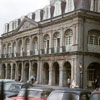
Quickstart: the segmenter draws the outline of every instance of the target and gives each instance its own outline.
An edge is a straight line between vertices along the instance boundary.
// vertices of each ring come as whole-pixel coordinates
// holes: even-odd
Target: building
[[[59,0],[52,0],[49,2],[51,2],[49,6],[47,6],[40,10],[36,10],[36,11],[18,19],[5,24],[5,32],[2,34],[1,39],[1,44],[0,75],[4,78],[9,78],[14,79],[18,81],[27,81],[29,80],[31,75],[33,74],[35,75],[37,84],[44,84],[62,86],[67,86],[67,80],[69,76],[72,80],[70,81],[75,80],[76,84],[82,87],[87,88],[94,88],[95,84],[95,80],[96,78],[100,78],[100,46],[100,6],[98,2],[96,1],[100,2],[100,0],[67,0],[63,1]]]

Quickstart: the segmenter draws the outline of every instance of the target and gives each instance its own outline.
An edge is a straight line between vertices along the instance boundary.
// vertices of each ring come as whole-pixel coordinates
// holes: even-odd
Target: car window
[[[42,92],[41,91],[29,90],[28,91],[28,97],[36,97],[41,98],[41,94]],[[21,90],[18,95],[19,96],[24,96],[25,94],[25,90]]]
[[[93,94],[91,98],[91,100],[100,100],[100,94]]]
[[[50,95],[48,99],[49,100],[79,100],[79,96],[75,94],[67,93],[55,93],[51,95]]]

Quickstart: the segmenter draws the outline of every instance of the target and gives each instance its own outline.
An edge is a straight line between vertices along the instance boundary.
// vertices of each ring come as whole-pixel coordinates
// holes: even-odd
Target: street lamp
[[[82,65],[80,63],[80,88],[82,88]]]

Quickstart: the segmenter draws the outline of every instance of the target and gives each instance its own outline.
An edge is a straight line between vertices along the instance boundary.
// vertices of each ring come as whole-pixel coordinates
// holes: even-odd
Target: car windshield
[[[93,97],[92,95],[91,100],[100,100],[100,94],[93,94]]]
[[[48,98],[48,100],[79,100],[79,96],[75,94],[67,93],[55,93],[51,94]]]
[[[28,91],[28,97],[36,97],[41,98],[42,91],[41,93],[41,91],[29,90]],[[24,96],[25,94],[25,90],[21,90],[18,95],[19,96]]]
[[[20,91],[21,87],[20,85],[16,84],[5,84],[5,90],[8,91]]]

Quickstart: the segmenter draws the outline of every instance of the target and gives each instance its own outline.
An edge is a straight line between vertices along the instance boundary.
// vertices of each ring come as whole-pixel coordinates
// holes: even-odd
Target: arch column
[[[59,65],[59,72],[60,70],[59,77],[59,86],[64,86],[64,71],[63,66],[63,62],[60,62]]]
[[[49,85],[54,85],[55,83],[55,77],[53,77],[55,73],[54,72],[53,67],[51,61],[49,64]]]
[[[71,66],[72,66],[71,69],[71,81],[74,80],[79,87],[80,85],[80,64],[77,57],[73,58],[72,57]]]
[[[30,80],[32,73],[32,63],[33,62],[29,61],[29,80]]]
[[[6,59],[8,55],[8,43],[6,43]]]
[[[18,51],[18,38],[16,41],[16,56],[19,52]]]
[[[18,63],[16,62],[15,74],[15,79],[17,82],[19,77],[18,76]]]
[[[25,81],[24,74],[24,62],[22,60],[22,65],[21,76],[22,76],[21,79],[22,82]]]
[[[32,37],[30,35],[29,39],[30,37],[30,56],[32,53]]]
[[[6,70],[6,79],[8,79],[8,68],[7,63],[5,64]]]
[[[53,48],[53,31],[51,31],[50,36],[50,42],[49,45],[50,43],[50,48],[52,48]],[[51,53],[51,49],[50,49],[50,53]]]
[[[13,63],[9,64],[11,65],[11,79],[13,79]]]

